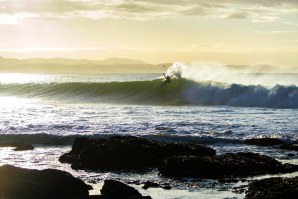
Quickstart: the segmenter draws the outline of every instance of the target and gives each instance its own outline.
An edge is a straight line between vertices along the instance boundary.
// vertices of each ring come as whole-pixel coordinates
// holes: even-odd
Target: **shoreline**
[[[243,198],[243,187],[239,194],[232,191],[236,189],[235,187],[247,186],[250,181],[264,179],[262,178],[283,177],[294,177],[298,176],[298,172],[274,175],[270,174],[253,177],[242,178],[237,182],[224,182],[220,183],[216,180],[206,180],[210,182],[204,182],[205,180],[198,178],[197,179],[187,178],[176,181],[172,181],[173,179],[169,178],[172,182],[170,191],[160,188],[150,188],[145,191],[142,187],[144,182],[148,180],[153,182],[162,183],[165,177],[159,178],[157,171],[146,172],[144,173],[125,172],[121,171],[120,173],[108,172],[94,172],[78,170],[73,170],[66,164],[61,164],[62,167],[52,165],[53,168],[65,170],[71,173],[76,177],[81,179],[94,188],[93,190],[88,193],[91,195],[98,195],[105,179],[110,179],[119,180],[135,188],[143,195],[148,195],[154,198],[161,198],[170,199],[178,195],[182,197],[193,198],[200,196],[204,198],[223,198],[223,196],[230,197]],[[62,146],[44,146],[40,145],[35,147],[32,152],[37,152],[38,150],[41,156],[49,152],[44,152],[46,147],[50,152],[54,153],[53,149],[56,148],[56,159],[62,154],[70,150],[69,146],[60,147]],[[11,153],[18,154],[17,156],[28,153],[25,151],[13,151],[11,147],[6,148],[0,148],[0,154],[5,149]],[[289,157],[292,159],[283,159],[283,162],[290,163],[298,165],[297,152],[296,153],[296,157]],[[38,169],[48,168],[50,164],[46,162],[38,162],[43,166]],[[266,150],[271,147],[267,147],[262,146],[260,149]],[[93,179],[89,179],[88,175],[93,176]],[[280,149],[272,148],[274,150],[278,150]],[[282,151],[286,153],[288,151]],[[52,157],[48,159],[54,159]],[[155,175],[155,177],[151,177]]]

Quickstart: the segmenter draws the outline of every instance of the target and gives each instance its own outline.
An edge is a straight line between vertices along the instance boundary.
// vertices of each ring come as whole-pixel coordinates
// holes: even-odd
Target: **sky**
[[[148,0],[0,0],[0,56],[16,58],[46,58],[59,57],[81,59],[131,58],[154,64],[179,61],[184,62],[211,62],[227,64],[270,64],[290,66],[298,66],[298,0]]]

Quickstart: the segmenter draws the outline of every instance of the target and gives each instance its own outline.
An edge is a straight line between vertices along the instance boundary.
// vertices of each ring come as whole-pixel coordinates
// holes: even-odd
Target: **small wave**
[[[65,136],[42,133],[35,134],[0,134],[0,144],[7,143],[23,143],[36,145],[55,146],[68,145],[72,145],[75,139],[81,137],[85,137],[93,139],[99,139],[108,138],[114,136],[128,136],[132,134],[128,133],[98,134],[86,134],[82,135],[78,134],[67,135],[63,135]],[[131,136],[136,136],[146,138],[152,140],[163,142],[193,143],[204,144],[208,145],[217,144],[244,144],[244,139],[257,138],[269,138],[267,137],[277,138],[287,143],[291,143],[296,144],[298,140],[280,137],[276,135],[268,136],[263,136],[253,135],[246,137],[238,137],[240,138],[212,135],[199,135],[195,136],[186,134],[184,135],[176,135],[163,133],[161,134],[134,135]],[[227,131],[223,134],[229,134],[234,133],[230,131]]]
[[[259,85],[226,84],[208,81],[202,82],[197,82],[185,79],[175,79],[170,83],[165,83],[160,79],[150,81],[113,82],[99,83],[72,82],[62,83],[38,84],[0,84],[0,95],[11,95],[32,98],[32,97],[52,99],[80,101],[81,102],[100,102],[138,104],[159,105],[226,105],[231,106],[254,107],[279,108],[298,108],[298,86],[287,86],[277,85],[270,88]]]
[[[0,134],[0,143],[24,143],[31,144],[50,145],[71,145],[76,137],[81,137],[76,135],[68,136],[61,136],[46,134]]]
[[[0,134],[0,143],[23,143],[39,145],[57,146],[62,145],[72,145],[75,138],[82,137],[86,137],[96,139],[103,138],[107,138],[113,136],[120,136],[123,134],[114,134],[110,135],[106,134],[100,135],[96,134],[92,135],[73,135],[63,136],[47,134],[42,133],[40,134]],[[140,136],[145,138],[157,141],[166,142],[194,143],[206,144],[223,143],[228,143],[239,144],[244,142],[240,139],[218,138],[210,136],[189,136],[185,135],[181,136],[173,135],[168,135],[162,134],[164,135],[150,135]]]

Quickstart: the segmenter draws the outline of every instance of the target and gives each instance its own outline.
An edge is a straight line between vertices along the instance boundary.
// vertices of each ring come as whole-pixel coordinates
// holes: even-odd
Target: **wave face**
[[[185,79],[173,79],[171,83],[165,83],[160,79],[155,80],[119,82],[99,82],[95,83],[77,82],[55,83],[40,84],[36,83],[18,84],[0,84],[0,95],[18,96],[32,98],[42,98],[62,100],[67,100],[85,102],[100,102],[137,104],[160,105],[226,105],[231,106],[254,107],[281,108],[298,108],[298,86],[285,86],[279,85],[269,88],[259,85],[226,84],[209,81],[201,82],[197,82]]]

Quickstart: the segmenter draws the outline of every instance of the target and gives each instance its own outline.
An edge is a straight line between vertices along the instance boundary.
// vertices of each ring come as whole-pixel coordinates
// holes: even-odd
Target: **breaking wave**
[[[94,82],[90,83],[82,82],[51,83],[43,84],[30,83],[24,84],[0,84],[0,96],[16,96],[32,98],[42,98],[60,100],[66,100],[84,102],[124,103],[133,104],[164,105],[226,105],[231,106],[254,107],[287,108],[298,108],[298,87],[294,85],[290,86],[275,85],[274,87],[267,87],[260,85],[227,84],[210,81],[206,81],[198,82],[181,78],[179,79],[173,79],[171,83],[166,83],[159,79],[148,81],[114,82]]]

